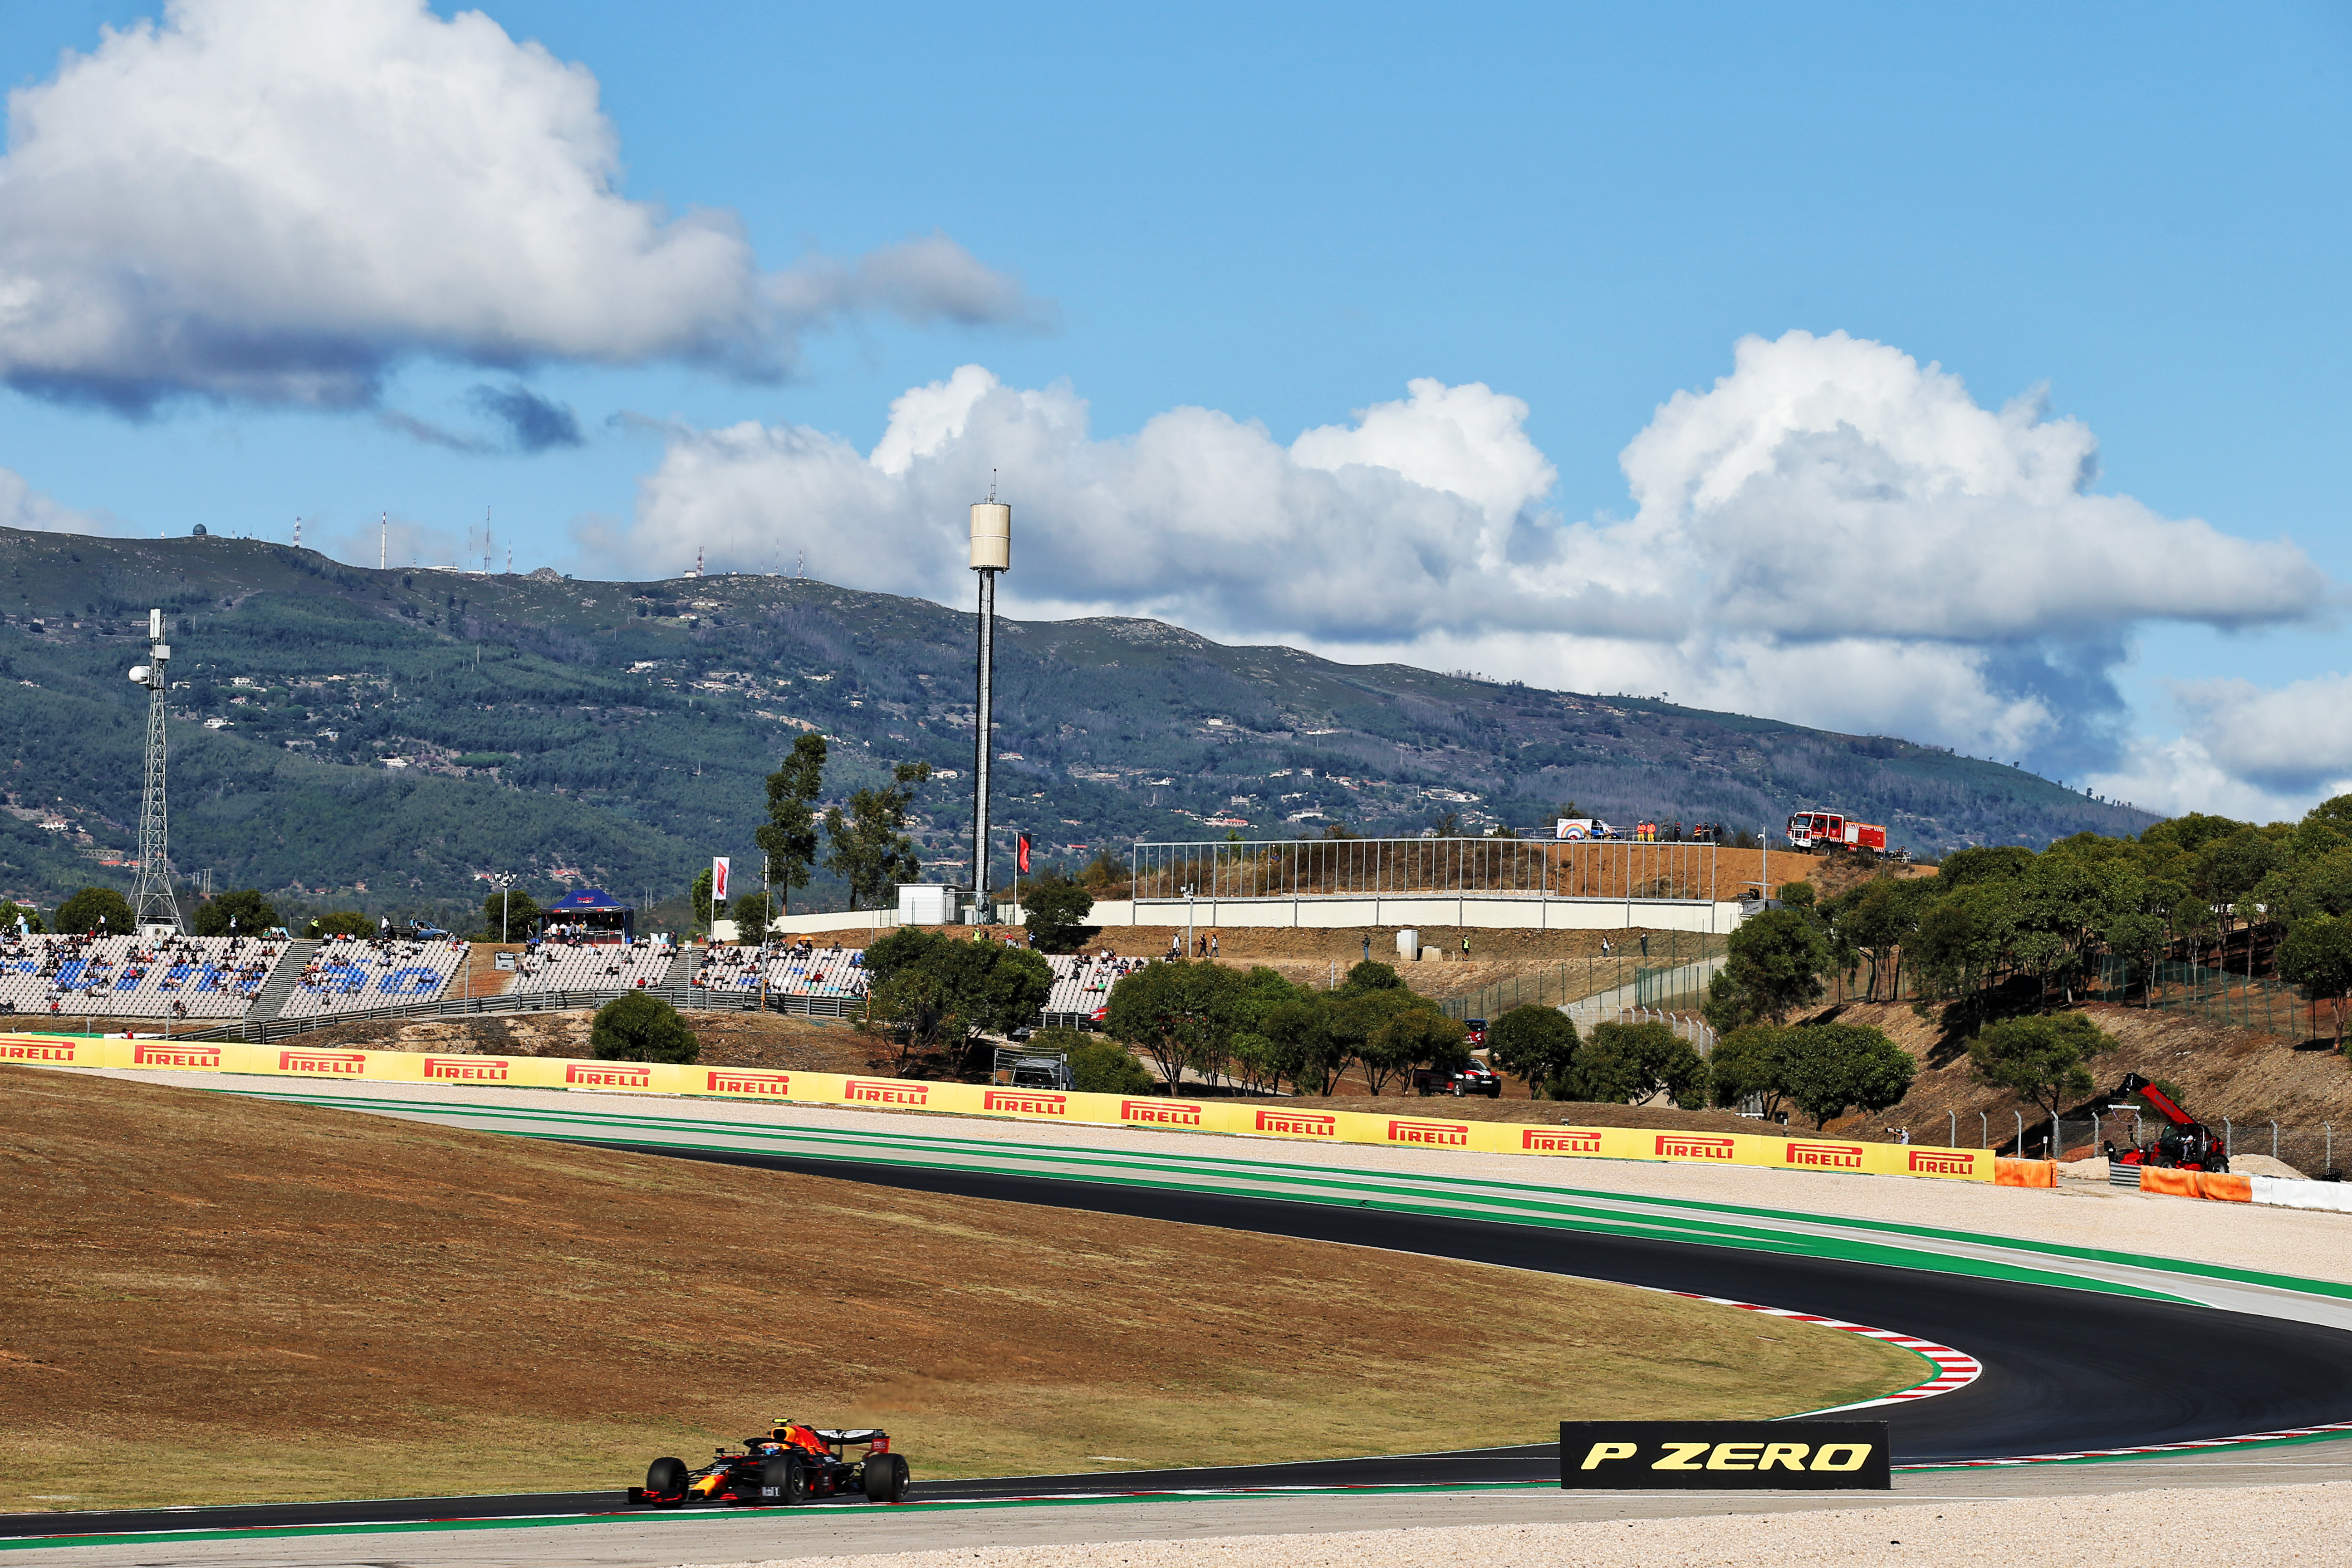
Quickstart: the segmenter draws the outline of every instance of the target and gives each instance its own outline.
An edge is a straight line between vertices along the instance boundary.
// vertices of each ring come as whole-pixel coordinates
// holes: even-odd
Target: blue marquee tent
[[[601,889],[584,888],[569,894],[542,908],[548,924],[559,923],[586,927],[592,934],[614,933],[625,941],[634,941],[634,909],[625,905]]]

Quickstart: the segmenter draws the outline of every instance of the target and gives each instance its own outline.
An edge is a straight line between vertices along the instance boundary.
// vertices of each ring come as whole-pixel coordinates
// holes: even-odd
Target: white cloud
[[[370,404],[388,366],[409,354],[511,368],[551,360],[628,363],[675,357],[766,374],[790,360],[793,330],[856,310],[887,310],[916,320],[1028,321],[1035,311],[1018,288],[941,237],[765,279],[731,213],[671,215],[619,195],[619,142],[591,74],[469,10],[443,21],[421,0],[169,0],[163,22],[107,31],[95,52],[68,56],[54,79],[11,93],[9,153],[0,166],[0,375],[21,389],[142,409],[174,393],[331,406]]]
[[[119,519],[105,510],[90,511],[69,509],[30,485],[18,472],[0,468],[0,528],[101,535],[123,535],[132,531]]]
[[[2124,706],[2110,679],[2137,623],[2168,619],[2236,627],[2307,620],[2326,607],[2327,583],[2293,543],[2249,541],[2091,489],[2096,457],[2090,432],[2029,402],[1980,408],[1956,378],[1878,343],[1802,333],[1739,343],[1733,371],[1708,391],[1674,395],[1622,453],[1634,514],[1571,523],[1547,510],[1555,470],[1526,434],[1527,405],[1484,385],[1413,381],[1406,395],[1281,444],[1264,426],[1199,407],[1169,410],[1129,437],[1097,439],[1073,388],[1012,389],[978,365],[901,395],[871,453],[804,426],[674,431],[625,541],[583,541],[634,571],[676,570],[706,547],[713,565],[779,570],[806,549],[812,573],[837,582],[964,602],[963,516],[994,472],[1015,510],[1014,563],[1003,601],[1027,614],[1158,614],[1218,637],[1289,641],[1344,657],[1473,668],[1571,689],[1670,692],[1676,700],[2036,761],[2069,778],[2116,754]]]

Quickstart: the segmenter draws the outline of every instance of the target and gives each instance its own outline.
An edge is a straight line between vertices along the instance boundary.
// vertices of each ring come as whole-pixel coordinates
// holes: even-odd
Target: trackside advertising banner
[[[1452,1120],[1435,1109],[1429,1114],[1291,1109],[1279,1100],[1185,1100],[1044,1090],[749,1068],[359,1050],[277,1044],[79,1038],[0,1035],[0,1063],[259,1074],[299,1079],[525,1088],[794,1101],[877,1109],[1198,1131],[1308,1142],[1368,1144],[1554,1157],[1710,1163],[1992,1182],[1996,1162],[1991,1151],[1801,1137]]]
[[[1888,1425],[1882,1421],[1562,1422],[1561,1426],[1561,1486],[1570,1489],[1891,1489]]]

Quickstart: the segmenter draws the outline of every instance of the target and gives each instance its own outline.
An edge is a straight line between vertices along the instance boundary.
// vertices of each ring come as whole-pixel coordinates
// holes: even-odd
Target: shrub
[[[304,934],[309,937],[317,938],[338,936],[367,937],[375,934],[378,929],[377,923],[363,913],[353,910],[338,910],[316,918],[309,923]]]
[[[677,1063],[691,1063],[698,1058],[699,1044],[675,1007],[657,997],[640,992],[631,992],[605,1005],[595,1014],[590,1037],[593,1052],[598,1059]]]
[[[1068,1059],[1075,1089],[1086,1092],[1139,1095],[1152,1092],[1160,1087],[1159,1081],[1126,1047],[1101,1037],[1087,1037],[1069,1049]]]

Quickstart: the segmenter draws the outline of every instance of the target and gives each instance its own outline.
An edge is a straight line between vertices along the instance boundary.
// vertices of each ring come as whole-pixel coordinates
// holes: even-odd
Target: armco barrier
[[[1993,1181],[1995,1158],[1991,1151],[1814,1138],[1447,1120],[1444,1116],[1295,1109],[1269,1100],[1184,1100],[1042,1090],[793,1070],[539,1058],[371,1051],[231,1041],[176,1041],[0,1036],[0,1061],[166,1071],[210,1071],[345,1081],[494,1085],[793,1101],[1066,1123],[1121,1125],[1316,1142],[1906,1175],[1944,1180]]]

